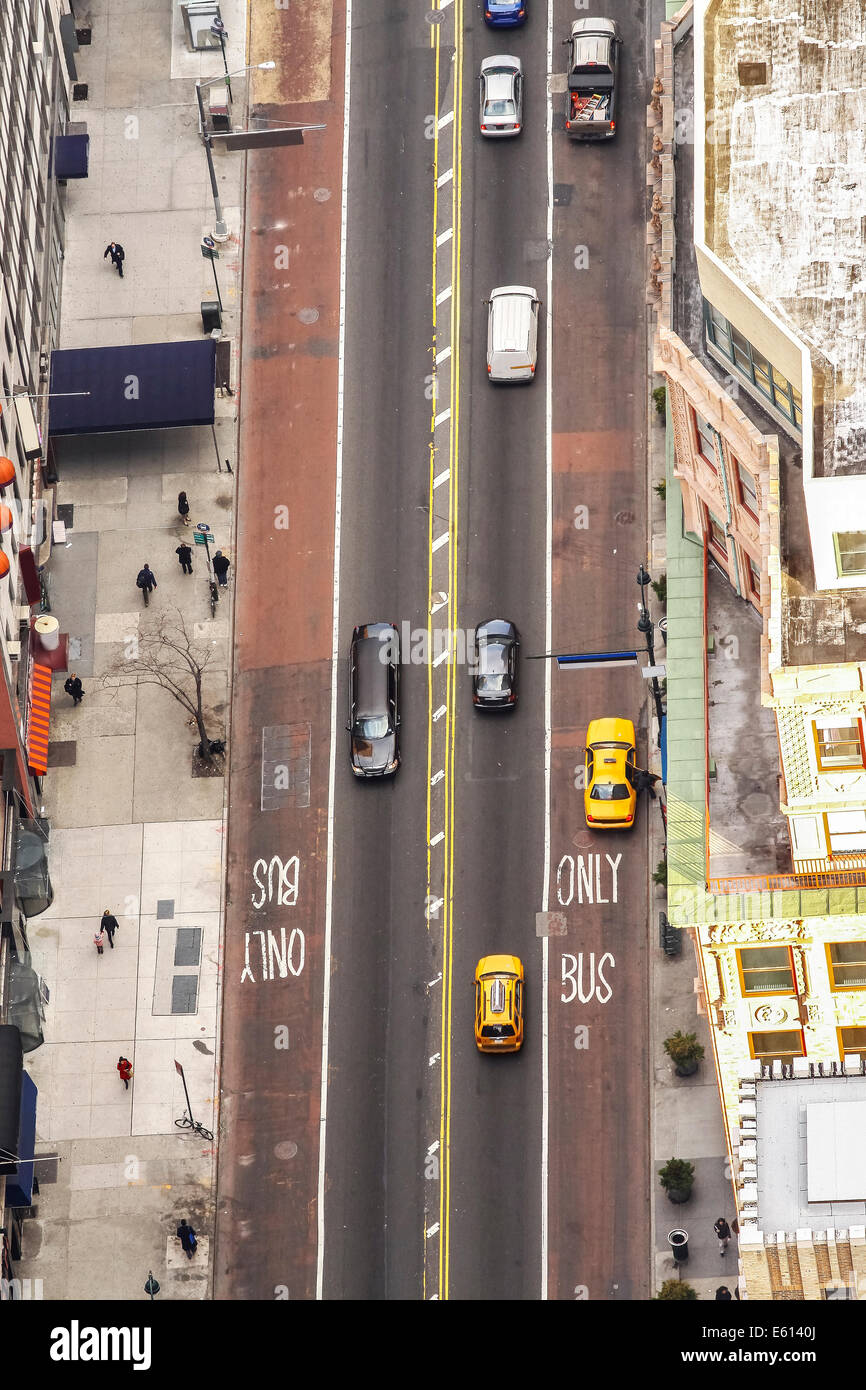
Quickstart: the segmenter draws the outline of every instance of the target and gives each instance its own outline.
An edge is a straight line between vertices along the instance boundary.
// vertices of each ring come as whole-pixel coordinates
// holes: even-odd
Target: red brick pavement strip
[[[234,660],[221,1067],[221,1100],[214,1291],[216,1299],[315,1298],[324,925],[325,918],[338,363],[344,13],[338,2],[329,39],[330,100],[262,108],[271,121],[326,123],[327,130],[309,134],[303,147],[255,153],[249,157],[246,206],[240,452],[238,484]],[[310,724],[310,806],[261,811],[261,758],[264,726]],[[276,24],[268,7],[254,7],[252,20],[269,31],[260,35],[289,93],[292,72],[322,71],[322,32],[310,27]],[[277,857],[284,865],[298,856],[297,897],[258,889],[268,875],[253,865]],[[262,939],[281,947],[283,928],[297,970],[303,932],[305,961],[299,973],[281,972],[276,956],[263,968]],[[274,524],[279,507],[288,507],[288,531]],[[281,245],[289,249],[288,269],[274,264]],[[241,980],[247,962],[254,978]]]

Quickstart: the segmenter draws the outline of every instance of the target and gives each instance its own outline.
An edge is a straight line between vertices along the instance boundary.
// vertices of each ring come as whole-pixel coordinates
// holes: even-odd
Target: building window
[[[717,472],[715,441],[715,436],[711,426],[698,412],[692,409],[692,413],[696,435],[697,449],[702,459],[713,471]]]
[[[751,344],[744,334],[734,327],[719,310],[704,300],[705,325],[708,341],[720,351],[749,382],[799,429],[802,427],[802,407],[801,394],[796,387]]]
[[[859,810],[857,811],[843,811],[826,813],[827,827],[831,854],[843,855],[855,853],[859,854],[866,850],[866,812]]]
[[[717,553],[726,567],[728,563],[727,540],[724,528],[714,515],[705,508],[707,542]]]
[[[747,554],[749,582],[752,594],[759,600],[761,596],[761,572],[760,565],[749,555]]]
[[[843,1058],[846,1054],[866,1054],[866,1027],[847,1027],[838,1029],[840,1049],[840,1054]]]
[[[795,982],[790,950],[785,946],[744,948],[737,951],[738,966],[743,996],[767,993],[791,993],[795,991]]]
[[[778,1031],[748,1033],[751,1056],[756,1059],[788,1061],[792,1056],[805,1056],[805,1049],[801,1030],[782,1030]]]
[[[837,570],[838,577],[866,574],[866,532],[847,532],[843,533],[834,533],[833,537],[836,556]]]
[[[852,716],[843,724],[815,720],[814,728],[819,770],[836,769],[858,769],[864,766],[863,740],[859,722]]]
[[[756,481],[752,474],[742,466],[738,460],[734,459],[740,502],[747,512],[757,521],[760,515],[759,508],[759,501]]]
[[[846,942],[827,943],[826,950],[831,987],[835,990],[844,989],[857,989],[866,988],[866,941],[850,941]]]

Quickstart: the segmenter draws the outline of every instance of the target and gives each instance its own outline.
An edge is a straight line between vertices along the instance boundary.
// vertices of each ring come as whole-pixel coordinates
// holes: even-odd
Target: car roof
[[[489,100],[511,99],[513,95],[513,84],[514,74],[510,72],[487,72],[485,76],[485,85],[486,95]]]
[[[610,742],[635,743],[635,734],[633,722],[627,718],[609,717],[603,717],[590,722],[587,731],[587,746],[597,743]]]
[[[573,22],[571,28],[571,37],[600,36],[605,35],[609,37],[618,35],[618,26],[615,21],[605,18],[583,18]]]
[[[492,289],[490,296],[491,300],[507,295],[518,295],[530,297],[534,299],[538,297],[537,292],[534,288],[522,285],[506,285]]]
[[[388,712],[388,687],[389,665],[381,660],[382,634],[391,634],[396,630],[388,623],[368,624],[356,630],[354,640],[356,678],[355,695],[358,717],[376,717]]]
[[[480,959],[475,973],[480,976],[485,976],[493,974],[513,974],[522,977],[523,967],[520,958],[510,955],[490,955]]]

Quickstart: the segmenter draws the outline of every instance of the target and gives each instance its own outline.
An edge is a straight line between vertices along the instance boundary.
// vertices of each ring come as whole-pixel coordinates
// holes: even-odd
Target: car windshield
[[[491,1038],[504,1037],[514,1037],[514,1029],[511,1025],[503,1024],[495,1024],[493,1025],[487,1025],[482,1028],[482,1036]]]
[[[622,742],[596,742],[591,745],[591,751],[607,749],[623,749],[630,750],[632,746],[628,743]]]
[[[503,99],[487,100],[484,110],[484,115],[488,117],[497,116],[514,116],[515,112],[514,101]]]
[[[388,720],[387,716],[360,718],[355,725],[355,735],[370,740],[385,738],[389,731]]]
[[[624,783],[599,782],[593,786],[590,794],[591,800],[612,801],[628,799],[630,794],[630,788]]]

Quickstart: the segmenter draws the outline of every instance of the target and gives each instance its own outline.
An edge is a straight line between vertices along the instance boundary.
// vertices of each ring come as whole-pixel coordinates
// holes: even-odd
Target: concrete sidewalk
[[[150,1270],[168,1299],[208,1296],[216,1148],[174,1125],[187,1105],[175,1062],[183,1065],[195,1118],[215,1132],[224,858],[224,779],[199,775],[192,756],[198,736],[180,705],[157,685],[105,686],[104,674],[167,612],[180,611],[197,641],[213,653],[203,689],[211,738],[227,732],[232,589],[222,590],[215,620],[211,618],[204,550],[195,545],[192,576],[182,574],[174,548],[192,535],[177,515],[177,493],[188,492],[192,522],[207,521],[222,551],[232,553],[234,477],[217,469],[217,458],[235,460],[236,398],[218,399],[216,427],[86,437],[60,443],[58,503],[68,536],[52,555],[48,589],[53,612],[69,637],[69,667],[82,678],[86,698],[76,708],[62,690],[66,671],[54,676],[45,811],[51,823],[50,869],[56,897],[30,931],[34,964],[50,988],[43,1046],[25,1060],[39,1091],[37,1152],[60,1155],[54,1182],[50,1164],[42,1168],[36,1216],[26,1222],[21,1277],[41,1280],[45,1299],[140,1299]],[[213,209],[191,78],[223,70],[220,54],[187,54],[177,6],[166,0],[122,10],[108,0],[91,0],[92,44],[78,53],[79,79],[89,85],[88,103],[73,107],[73,119],[86,119],[90,136],[90,175],[68,188],[61,347],[110,345],[201,338],[200,301],[214,298],[212,267],[200,255],[200,238],[213,229]],[[242,160],[238,155],[217,156],[217,169],[231,235],[218,263],[226,333],[236,332]],[[114,944],[98,956],[92,939],[106,906],[120,921]],[[146,611],[133,581],[146,560],[157,575],[158,586]],[[198,1231],[199,1250],[190,1262],[174,1235],[182,1216]],[[127,251],[122,280],[101,253],[112,238]],[[243,36],[242,5],[222,4],[229,31]],[[127,1091],[115,1070],[120,1054],[131,1059],[135,1073]],[[228,66],[244,65],[242,41]]]

